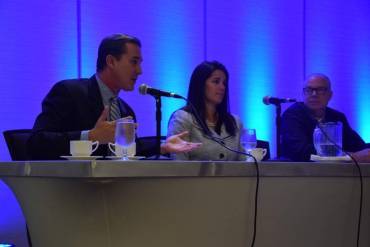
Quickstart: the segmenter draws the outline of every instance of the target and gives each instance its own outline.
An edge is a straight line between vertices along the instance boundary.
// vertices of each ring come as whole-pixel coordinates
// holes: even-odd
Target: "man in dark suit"
[[[99,46],[97,62],[97,73],[88,79],[63,80],[54,85],[43,101],[42,106],[42,111],[37,118],[34,125],[32,134],[28,142],[29,150],[32,159],[57,159],[64,155],[69,155],[69,140],[85,140],[98,141],[101,145],[110,142],[114,142],[115,122],[111,115],[112,105],[112,100],[116,100],[119,110],[119,118],[130,117],[136,119],[134,112],[128,104],[118,97],[120,90],[132,91],[138,77],[142,72],[141,66],[142,58],[140,40],[134,37],[120,34],[116,34],[104,38]],[[161,152],[186,152],[196,148],[199,144],[185,142],[180,138],[187,133],[183,133],[179,135],[170,137],[161,148]],[[106,145],[102,145],[93,155],[108,155]]]
[[[342,134],[343,144],[343,150],[350,152],[354,152],[353,155],[360,161],[370,161],[370,149],[365,149],[366,145],[362,139],[350,126],[344,114],[327,106],[333,94],[330,81],[328,77],[322,74],[313,74],[307,77],[305,86],[303,89],[304,102],[298,102],[289,107],[282,115],[282,125],[281,134],[282,156],[290,159],[294,161],[310,161],[310,154],[316,154],[313,142],[313,132],[318,123],[333,122],[341,122],[343,126]]]

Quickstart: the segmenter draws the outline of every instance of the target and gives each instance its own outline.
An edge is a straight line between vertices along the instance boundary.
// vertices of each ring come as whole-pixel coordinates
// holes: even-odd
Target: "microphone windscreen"
[[[148,86],[145,84],[141,84],[139,87],[139,93],[144,95],[148,93],[147,92]]]
[[[267,105],[271,104],[270,103],[269,99],[270,101],[270,96],[267,96],[263,97],[263,103]]]

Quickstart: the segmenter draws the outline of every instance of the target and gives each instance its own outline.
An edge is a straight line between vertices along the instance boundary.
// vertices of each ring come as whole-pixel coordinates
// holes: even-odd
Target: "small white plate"
[[[348,155],[342,156],[322,156],[311,154],[311,161],[322,162],[350,162],[351,160],[351,159]]]
[[[61,156],[59,157],[64,158],[70,160],[94,160],[98,158],[102,158],[104,156]]]
[[[129,156],[128,159],[131,160],[139,160],[145,158],[145,156]],[[118,160],[122,159],[122,156],[106,156],[106,158],[113,160]]]

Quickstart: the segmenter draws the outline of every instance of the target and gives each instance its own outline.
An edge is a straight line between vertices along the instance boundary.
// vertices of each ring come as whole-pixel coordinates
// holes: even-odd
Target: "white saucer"
[[[139,160],[145,158],[145,156],[128,156],[128,159],[131,160]],[[122,159],[122,156],[106,156],[106,158],[113,160],[118,160]]]
[[[311,154],[310,160],[312,161],[321,162],[327,162],[331,163],[336,162],[350,162],[351,160],[351,159],[348,155],[342,156],[322,156]]]
[[[102,158],[102,156],[61,156],[59,157],[64,158],[70,160],[94,160],[98,158]]]

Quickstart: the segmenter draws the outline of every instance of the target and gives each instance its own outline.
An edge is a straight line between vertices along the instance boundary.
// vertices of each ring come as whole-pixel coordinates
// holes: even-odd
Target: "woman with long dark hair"
[[[196,143],[200,142],[203,143],[201,147],[188,153],[172,155],[177,159],[188,160],[245,160],[245,156],[228,150],[215,141],[221,142],[225,145],[232,149],[242,151],[243,149],[240,142],[241,131],[243,127],[238,117],[230,113],[229,106],[229,97],[228,93],[229,83],[229,75],[224,65],[216,61],[205,61],[196,67],[191,76],[188,92],[188,101],[187,105],[173,113],[170,119],[168,127],[168,136],[180,133],[187,130],[189,134],[185,140]]]

